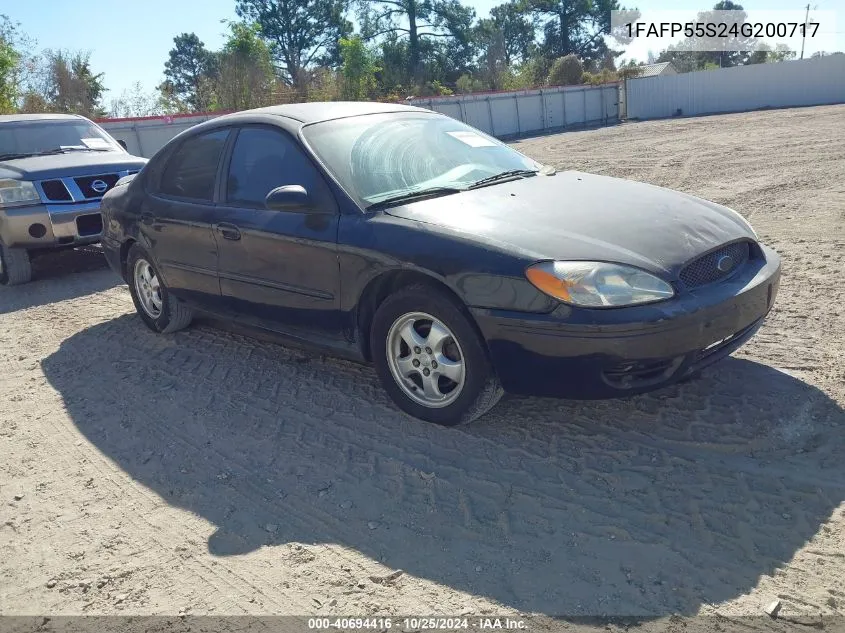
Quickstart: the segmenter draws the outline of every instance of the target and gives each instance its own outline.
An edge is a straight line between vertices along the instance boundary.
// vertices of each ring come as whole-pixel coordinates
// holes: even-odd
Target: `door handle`
[[[152,213],[148,212],[142,212],[140,218],[141,222],[146,225],[152,225],[155,219]]]
[[[241,234],[237,226],[227,223],[220,223],[216,225],[216,229],[225,239],[232,240],[236,241],[241,239]]]

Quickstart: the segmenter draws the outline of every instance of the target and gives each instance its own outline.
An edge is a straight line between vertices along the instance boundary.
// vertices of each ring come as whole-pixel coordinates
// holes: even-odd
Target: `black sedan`
[[[780,257],[759,242],[751,226],[735,211],[693,196],[645,184],[573,171],[556,172],[473,128],[438,113],[406,106],[368,103],[311,103],[265,108],[219,117],[182,132],[157,153],[137,176],[126,178],[103,198],[104,248],[111,267],[127,282],[141,320],[155,332],[169,333],[188,326],[197,310],[233,320],[374,365],[386,391],[401,410],[424,420],[450,425],[474,419],[491,409],[504,391],[585,399],[615,397],[644,392],[694,376],[705,366],[731,353],[753,336],[774,302],[780,275]]]

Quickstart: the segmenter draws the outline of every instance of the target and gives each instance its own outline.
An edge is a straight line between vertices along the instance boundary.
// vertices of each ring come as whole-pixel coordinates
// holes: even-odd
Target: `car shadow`
[[[57,302],[102,291],[120,284],[120,278],[110,270],[100,246],[94,245],[39,254],[32,260],[33,276],[31,282],[20,286],[0,287],[0,315],[40,305]]]
[[[61,395],[74,424],[102,453],[170,505],[196,513],[217,526],[207,545],[214,556],[231,556],[285,543],[328,543],[350,548],[393,568],[521,610],[559,616],[695,614],[702,605],[733,599],[750,591],[764,574],[772,574],[812,539],[845,498],[845,412],[821,391],[785,373],[748,360],[725,359],[699,380],[626,400],[582,402],[509,397],[484,419],[460,429],[446,429],[403,417],[388,403],[371,368],[310,354],[201,325],[171,336],[155,336],[133,314],[96,325],[65,340],[42,364],[48,381]],[[79,372],[80,358],[88,359],[86,372]]]

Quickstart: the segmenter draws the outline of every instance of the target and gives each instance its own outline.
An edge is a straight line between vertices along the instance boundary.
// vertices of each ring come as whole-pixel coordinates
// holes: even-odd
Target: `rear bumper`
[[[631,308],[595,310],[561,306],[550,314],[526,314],[476,308],[472,311],[488,345],[494,366],[504,388],[513,393],[581,399],[612,398],[650,391],[676,382],[730,354],[750,339],[757,331],[774,303],[780,280],[780,258],[773,250],[762,247],[763,257],[753,260],[740,274],[729,280],[683,294],[667,302]]]
[[[76,204],[39,204],[31,206],[10,208],[0,211],[0,239],[9,247],[32,249],[48,249],[58,246],[81,245],[99,242],[102,235],[102,220],[100,212],[100,201]]]

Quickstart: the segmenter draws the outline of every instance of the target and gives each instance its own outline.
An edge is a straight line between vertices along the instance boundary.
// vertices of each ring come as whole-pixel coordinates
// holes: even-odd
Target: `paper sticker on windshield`
[[[454,131],[446,133],[454,138],[472,147],[479,147],[496,146],[493,142],[476,133],[469,131]]]
[[[105,139],[95,137],[93,138],[82,138],[81,140],[83,144],[87,147],[91,149],[110,149],[111,147]]]

